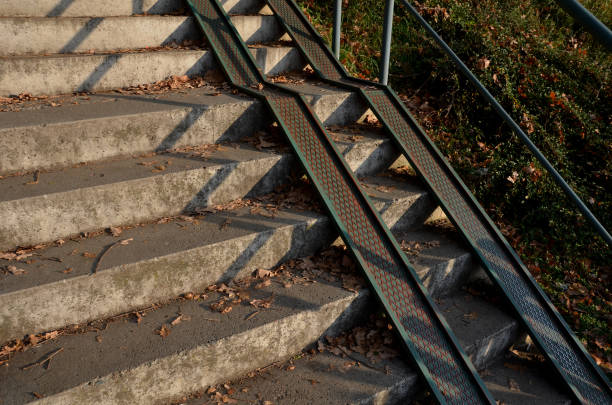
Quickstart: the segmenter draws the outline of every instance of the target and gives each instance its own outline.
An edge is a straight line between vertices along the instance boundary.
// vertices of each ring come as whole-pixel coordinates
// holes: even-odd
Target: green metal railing
[[[458,68],[477,89],[498,114],[512,129],[519,138],[535,156],[543,167],[549,172],[553,179],[593,226],[597,233],[612,247],[612,238],[610,234],[576,193],[522,129],[473,73],[433,28],[407,0],[401,0],[408,11],[432,37]],[[612,32],[581,5],[576,0],[557,0],[575,18],[584,25],[594,34],[595,38],[602,42],[608,49],[612,49]],[[385,5],[381,59],[380,63],[381,67],[379,81],[383,84],[387,84],[389,67],[393,16],[394,0],[386,0]],[[340,36],[341,8],[342,0],[336,0],[333,38],[337,58],[339,54]]]

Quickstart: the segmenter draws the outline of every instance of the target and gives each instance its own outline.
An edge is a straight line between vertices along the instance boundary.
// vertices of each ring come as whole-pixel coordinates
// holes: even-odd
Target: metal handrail
[[[612,247],[612,237],[609,233],[570,186],[519,126],[501,105],[443,39],[407,0],[401,0],[410,13],[433,38],[459,69],[476,88],[495,110],[498,114],[513,130],[543,166],[552,176],[555,181],[578,208],[581,213],[589,220],[596,230],[607,243]],[[383,49],[390,49],[391,35],[387,35],[387,27],[390,32],[393,20],[393,6],[394,0],[386,0],[385,10],[390,10],[390,12],[385,11],[385,21],[383,27]],[[336,0],[336,5],[340,4],[340,7],[335,8],[336,12],[334,17],[335,25],[333,35],[340,43],[340,29],[341,9],[341,0]],[[380,82],[386,85],[388,77],[389,54],[381,54],[381,67],[385,67],[381,72]]]

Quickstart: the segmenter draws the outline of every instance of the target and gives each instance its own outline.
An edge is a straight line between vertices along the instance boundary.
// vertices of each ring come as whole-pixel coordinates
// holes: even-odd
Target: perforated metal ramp
[[[612,404],[612,390],[608,381],[527,270],[517,255],[460,179],[394,93],[389,87],[352,78],[335,58],[320,36],[311,25],[293,0],[265,0],[320,78],[330,83],[359,93],[386,128],[388,133],[435,195],[448,216],[460,231],[492,278],[500,287],[528,332],[552,365],[576,401],[589,404]]]
[[[399,332],[414,363],[430,387],[433,394],[441,403],[464,404],[494,403],[493,399],[457,342],[455,337],[429,297],[412,267],[371,204],[327,133],[302,97],[298,93],[267,82],[265,77],[257,68],[248,50],[217,0],[189,0],[188,2],[216,56],[233,85],[240,90],[263,100],[275,117],[324,202],[340,233]]]

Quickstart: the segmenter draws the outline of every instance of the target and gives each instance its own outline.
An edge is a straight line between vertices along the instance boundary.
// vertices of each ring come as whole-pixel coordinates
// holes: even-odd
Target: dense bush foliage
[[[419,120],[520,254],[529,268],[600,364],[610,372],[612,332],[611,251],[532,155],[455,68],[453,64],[408,14],[397,0],[395,10],[390,83],[407,101]],[[612,77],[612,56],[551,0],[422,0],[413,4],[478,76],[587,204],[608,230],[612,229]],[[354,75],[373,79],[377,77],[384,1],[376,0],[344,0],[343,38],[341,60]],[[300,4],[325,37],[331,38],[332,0],[301,0]],[[591,0],[582,2],[607,25],[612,27],[612,1]]]

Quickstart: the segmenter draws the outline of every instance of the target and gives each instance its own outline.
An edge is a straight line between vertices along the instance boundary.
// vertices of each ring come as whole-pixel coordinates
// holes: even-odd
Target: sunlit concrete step
[[[284,209],[272,215],[264,209],[259,211],[246,207],[198,217],[181,217],[127,228],[114,238],[108,231],[85,238],[78,238],[33,251],[32,255],[19,260],[0,260],[0,267],[6,269],[12,266],[19,270],[17,275],[6,271],[0,274],[0,342],[32,333],[37,333],[116,314],[168,299],[185,292],[202,289],[210,284],[247,276],[256,268],[270,268],[290,259],[309,255],[329,245],[338,235],[328,217],[321,214]],[[456,290],[473,271],[474,262],[456,235],[431,227],[413,231],[394,226],[392,231],[403,246],[413,246],[416,241],[423,246],[417,253],[407,250],[408,259],[432,296],[443,296]],[[404,216],[423,217],[427,214],[422,205],[427,195],[412,194],[393,203],[404,208]],[[383,219],[389,224],[398,219],[383,210]],[[375,205],[380,208],[390,201],[375,199]],[[106,252],[109,247],[124,240],[130,240],[126,245],[119,245]]]
[[[0,96],[18,95],[24,93],[35,95],[51,95],[78,92],[100,91],[151,83],[166,79],[172,76],[203,76],[212,69],[218,69],[218,64],[213,53],[206,49],[163,49],[143,52],[134,52],[60,55],[0,57]],[[250,49],[259,67],[267,74],[274,75],[301,69],[306,65],[296,48],[284,46],[259,46]]]
[[[186,12],[186,6],[184,0],[52,0],[3,0],[0,4],[0,16],[47,17],[93,17],[126,16],[137,14],[169,14]],[[220,0],[226,11],[233,14],[252,14],[266,12],[261,0]]]
[[[211,86],[201,88],[170,91],[160,94],[141,94],[96,93],[85,97],[71,96],[56,98],[46,101],[16,105],[22,111],[0,112],[0,141],[4,147],[0,151],[0,175],[10,173],[65,166],[128,154],[137,154],[186,146],[239,140],[272,123],[266,108],[260,102],[251,98],[233,94],[227,90]],[[367,110],[357,97],[349,93],[332,89],[327,85],[295,85],[304,95],[321,121],[326,125],[342,125],[355,123]],[[361,155],[364,163],[368,154],[354,144],[351,148],[353,156]],[[59,106],[50,107],[51,102]]]
[[[204,36],[192,17],[180,16],[132,16],[128,17],[96,17],[92,18],[66,17],[41,18],[37,17],[8,17],[0,18],[0,29],[4,34],[4,39],[0,43],[0,55],[19,55],[62,54],[78,52],[99,51],[108,51],[158,47],[189,40],[200,41]],[[270,42],[288,38],[283,36],[283,31],[273,15],[253,15],[247,16],[237,15],[231,17],[234,24],[244,41],[250,44]]]
[[[249,298],[226,314],[211,311],[209,306],[218,296],[209,293],[208,299],[174,302],[146,314],[138,324],[133,317],[110,323],[102,330],[69,336],[62,336],[23,353],[15,353],[8,365],[0,368],[0,397],[4,402],[17,405],[35,400],[34,394],[44,397],[37,402],[42,404],[85,403],[110,404],[161,404],[181,394],[195,391],[277,361],[286,359],[323,335],[338,333],[363,314],[367,304],[367,292],[352,293],[333,283],[324,282],[299,284],[287,289],[273,281],[270,286],[249,291]],[[59,349],[48,370],[38,367],[22,368]],[[248,303],[254,299],[267,299],[274,296],[271,308],[256,308]],[[180,314],[189,319],[174,326],[170,323]],[[171,333],[164,338],[157,333],[164,324]]]
[[[247,376],[231,381],[222,381],[232,390],[228,397],[242,403],[269,401],[274,404],[367,404],[397,404],[414,403],[415,396],[423,387],[422,382],[396,339],[393,344],[381,345],[378,349],[388,348],[398,352],[398,356],[390,359],[380,359],[376,362],[358,353],[347,350],[348,355],[335,355],[326,350],[319,352],[315,344],[315,351],[305,351],[294,356],[291,360],[258,370]],[[438,301],[442,312],[468,355],[480,370],[495,363],[497,357],[505,350],[517,334],[517,323],[502,312],[486,302],[461,293]],[[214,393],[208,394],[202,392],[196,395],[174,398],[177,403],[196,405],[214,397]],[[370,324],[359,324],[366,332],[384,336],[380,329]],[[223,395],[227,395],[227,388],[220,384],[212,388]],[[328,343],[326,339],[321,339],[324,348]]]

